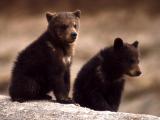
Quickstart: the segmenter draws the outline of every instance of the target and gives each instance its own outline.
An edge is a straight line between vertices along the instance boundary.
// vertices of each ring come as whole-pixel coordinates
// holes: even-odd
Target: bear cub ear
[[[56,13],[46,12],[46,17],[48,22],[50,22],[50,21],[53,17],[54,15],[55,17]]]
[[[138,47],[139,42],[137,41],[133,42],[132,44],[135,48],[139,48]]]
[[[120,38],[116,38],[114,41],[114,49],[120,50],[119,49],[123,48],[124,44],[123,46],[123,40]]]
[[[81,11],[79,10],[74,11],[73,13],[76,17],[80,18],[81,14]]]

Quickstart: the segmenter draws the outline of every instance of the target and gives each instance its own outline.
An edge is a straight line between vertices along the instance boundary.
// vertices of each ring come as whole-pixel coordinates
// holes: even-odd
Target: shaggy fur
[[[72,103],[72,100],[68,96],[70,88],[70,67],[72,62],[72,58],[73,54],[74,44],[78,34],[79,26],[80,10],[73,12],[63,12],[57,13],[51,14],[53,13],[47,13],[46,15],[48,22],[48,27],[47,31],[43,34],[34,42],[21,52],[17,58],[13,70],[11,78],[11,82],[9,90],[10,95],[12,100],[21,102],[25,101],[32,100],[51,99],[51,97],[47,95],[48,92],[53,91],[55,95],[58,102],[63,103]]]
[[[119,106],[122,93],[125,81],[123,77],[124,73],[130,76],[138,76],[141,74],[140,70],[138,66],[139,61],[138,58],[138,43],[136,40],[133,44],[123,43],[123,42],[120,38],[116,38],[113,47],[106,48],[102,50],[95,56],[84,65],[80,71],[75,81],[73,97],[76,103],[80,104],[81,106],[90,108],[96,110],[104,110],[117,111]]]

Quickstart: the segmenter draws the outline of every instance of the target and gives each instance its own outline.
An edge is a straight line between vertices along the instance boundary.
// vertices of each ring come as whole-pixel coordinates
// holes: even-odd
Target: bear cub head
[[[124,43],[122,39],[118,38],[116,38],[114,42],[114,47],[113,47],[115,55],[116,56],[114,56],[120,69],[124,72],[124,74],[134,77],[135,76],[139,76],[141,73],[141,71],[139,67],[139,58],[138,43],[139,45],[138,41],[133,42],[132,44],[126,43]]]
[[[81,11],[79,10],[77,10],[73,12],[66,12],[52,13],[48,12],[47,11],[46,16],[48,23],[48,30],[50,34],[54,37],[58,38],[58,41],[55,42],[59,42],[61,44],[70,44],[75,42],[78,36],[78,33],[80,25],[80,19]]]

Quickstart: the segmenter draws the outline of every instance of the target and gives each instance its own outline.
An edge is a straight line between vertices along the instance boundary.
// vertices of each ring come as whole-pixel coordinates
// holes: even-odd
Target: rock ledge
[[[118,113],[114,112],[105,111],[103,112],[99,111],[95,111],[85,108],[80,107],[75,105],[69,104],[71,105],[67,105],[56,103],[45,101],[25,102],[26,103],[11,102],[9,98],[10,97],[0,95],[0,120],[160,120],[160,117],[152,116],[153,115],[136,114],[117,112]]]

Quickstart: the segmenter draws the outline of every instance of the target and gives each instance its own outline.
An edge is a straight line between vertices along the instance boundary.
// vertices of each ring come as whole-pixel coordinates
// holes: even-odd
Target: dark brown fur
[[[74,12],[63,12],[57,13],[51,14],[53,13],[47,13],[46,16],[49,24],[46,32],[39,37],[39,38],[20,53],[15,63],[12,74],[10,87],[9,89],[9,93],[13,101],[17,101],[21,102],[31,100],[50,99],[52,98],[46,94],[50,91],[53,91],[55,95],[58,102],[63,103],[72,103],[72,100],[68,96],[70,88],[70,68],[72,61],[73,52],[75,41],[77,37],[79,29],[79,24],[80,12],[79,10]]]
[[[138,51],[137,46],[138,48],[138,43],[136,40],[133,44],[123,43],[123,42],[120,38],[116,38],[113,46],[100,51],[100,52],[85,64],[80,71],[77,76],[76,80],[75,80],[73,97],[76,103],[80,104],[82,106],[90,108],[96,110],[104,110],[117,111],[119,106],[122,93],[125,81],[123,77],[124,73],[130,76],[138,76],[142,73],[141,72],[138,65],[139,63]]]

